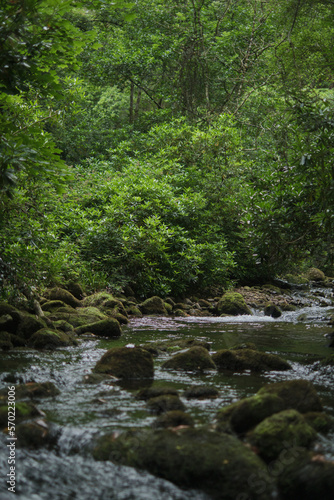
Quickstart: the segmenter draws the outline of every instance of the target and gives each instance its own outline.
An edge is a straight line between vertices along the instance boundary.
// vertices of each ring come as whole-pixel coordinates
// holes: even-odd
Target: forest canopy
[[[128,285],[140,296],[173,294],[177,296],[194,291],[218,290],[236,283],[256,283],[315,266],[333,275],[334,139],[334,6],[332,0],[178,0],[138,1],[13,0],[0,3],[0,285],[2,297],[8,298],[54,284],[79,281],[89,290],[103,289],[120,290]]]

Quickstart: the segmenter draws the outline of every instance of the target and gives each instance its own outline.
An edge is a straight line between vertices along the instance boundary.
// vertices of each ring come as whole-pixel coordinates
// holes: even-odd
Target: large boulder
[[[277,318],[281,316],[282,315],[282,311],[281,310],[278,306],[271,302],[268,302],[265,307],[264,309],[264,313],[266,316],[270,316],[274,318]]]
[[[250,309],[247,305],[243,297],[240,293],[234,292],[227,292],[222,296],[217,305],[217,310],[219,314],[230,315],[236,316],[237,315],[251,315],[252,313]]]
[[[275,414],[265,419],[255,427],[250,439],[252,445],[256,447],[260,456],[267,461],[271,461],[277,459],[282,451],[293,446],[308,448],[315,439],[317,435],[316,431],[307,423],[302,415],[296,410],[290,409]]]
[[[167,369],[187,371],[202,371],[207,369],[211,370],[216,368],[215,364],[212,359],[208,352],[204,347],[196,346],[191,348],[185,352],[178,353],[168,360],[162,364],[162,369]]]
[[[311,281],[321,282],[325,281],[326,277],[324,273],[320,270],[316,268],[310,268],[307,273],[307,278]]]
[[[321,412],[323,408],[320,398],[311,382],[304,380],[292,380],[290,381],[279,382],[263,386],[258,392],[259,395],[268,394],[274,394],[280,397],[284,402],[286,409],[294,409],[302,413],[314,411],[317,412]]]
[[[75,328],[103,320],[108,318],[108,316],[102,312],[96,307],[83,307],[75,309],[69,307],[65,308],[59,308],[54,312],[51,313],[47,318],[54,322],[65,321],[71,325]]]
[[[277,355],[266,353],[251,349],[238,349],[234,350],[226,349],[220,350],[213,354],[212,358],[218,369],[222,371],[224,370],[235,371],[250,370],[253,372],[261,372],[273,370],[278,371],[283,371],[291,369],[291,365]]]
[[[166,412],[176,410],[185,410],[185,407],[178,395],[166,394],[168,395],[161,395],[156,397],[150,398],[147,402],[147,407],[151,412],[159,415]]]
[[[143,314],[150,315],[168,315],[165,305],[164,301],[159,297],[158,296],[154,296],[152,297],[147,299],[141,304],[140,305],[140,310],[141,310]]]
[[[157,428],[164,428],[184,426],[194,426],[194,421],[192,417],[188,414],[181,410],[173,410],[165,412],[161,415],[153,422],[152,427]]]
[[[107,351],[97,363],[94,368],[94,373],[102,373],[109,374],[121,379],[152,379],[154,375],[154,368],[153,357],[148,351],[138,347],[131,348],[125,347],[116,347]]]
[[[184,488],[196,488],[206,491],[213,499],[228,500],[234,500],[241,498],[253,498],[259,500],[268,500],[272,498],[273,488],[265,466],[259,457],[234,437],[229,435],[223,435],[204,429],[185,428],[178,431],[168,429],[128,431],[115,438],[114,434],[103,436],[94,449],[94,457],[99,460],[109,460],[115,463],[126,465],[141,469],[147,470],[152,474],[170,481]],[[261,477],[261,490],[258,486],[257,477]]]
[[[79,335],[89,332],[94,334],[94,335],[111,338],[117,338],[121,336],[121,330],[119,322],[113,318],[103,319],[103,320],[84,325],[75,329],[75,333]]]

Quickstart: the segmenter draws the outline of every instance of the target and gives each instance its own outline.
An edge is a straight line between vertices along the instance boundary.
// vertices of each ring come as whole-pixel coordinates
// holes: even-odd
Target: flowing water
[[[252,316],[194,318],[146,317],[132,320],[123,330],[123,336],[115,341],[81,339],[79,346],[62,349],[54,352],[41,352],[33,350],[17,350],[0,353],[0,389],[16,383],[52,381],[62,392],[56,397],[42,399],[36,403],[58,434],[57,444],[50,449],[32,450],[16,448],[16,498],[23,500],[65,500],[69,499],[138,500],[205,500],[208,496],[198,491],[184,491],[169,482],[140,471],[106,462],[95,462],[91,456],[91,447],[97,437],[107,432],[134,427],[149,427],[156,417],[148,412],[144,401],[138,401],[134,396],[138,388],[121,385],[114,382],[91,384],[83,383],[96,363],[108,348],[115,346],[160,342],[191,338],[211,343],[211,352],[237,344],[253,342],[261,350],[279,355],[290,362],[292,369],[285,372],[270,372],[255,375],[248,372],[225,374],[212,371],[199,375],[161,370],[161,363],[169,357],[167,353],[155,358],[155,374],[154,385],[171,385],[178,389],[182,400],[198,425],[213,422],[218,409],[240,398],[253,395],[265,384],[281,380],[306,379],[313,383],[322,398],[326,411],[334,416],[333,368],[321,366],[319,361],[333,352],[325,335],[332,331],[326,320],[330,314],[334,314],[331,292],[325,290],[319,307],[317,299],[312,306],[303,307],[295,312],[286,312],[278,320],[256,313]],[[211,400],[188,400],[182,397],[183,390],[190,385],[211,385],[219,390],[219,398]],[[0,438],[0,500],[13,499],[13,494],[8,492],[4,478],[8,472],[6,445],[6,437],[3,433]],[[334,459],[334,436],[322,440],[322,451]]]

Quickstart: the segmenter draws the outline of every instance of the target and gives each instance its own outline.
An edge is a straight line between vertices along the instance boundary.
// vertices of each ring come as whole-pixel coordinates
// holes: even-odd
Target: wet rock
[[[175,309],[173,313],[175,317],[186,317],[189,315],[183,310],[178,308],[176,309]]]
[[[155,428],[167,428],[171,427],[173,428],[183,426],[191,427],[194,426],[194,421],[192,417],[184,411],[178,410],[172,410],[174,411],[169,411],[161,415],[153,422],[152,427]]]
[[[239,401],[221,409],[217,415],[217,431],[224,431],[227,423],[232,431],[238,434],[242,434],[248,431],[257,425],[266,418],[285,409],[284,401],[275,394],[265,394],[263,395],[256,395]]]
[[[107,351],[97,363],[93,371],[96,373],[106,373],[122,379],[152,379],[154,375],[154,364],[152,355],[145,350],[138,347],[133,348],[121,347],[113,348]]]
[[[34,382],[27,382],[29,383],[17,385],[15,389],[16,397],[18,399],[30,398],[31,399],[38,399],[48,397],[53,397],[61,393],[54,383],[50,382],[40,382],[42,383]]]
[[[163,363],[162,368],[167,369],[190,371],[201,371],[209,369],[215,369],[216,367],[207,350],[203,347],[195,346],[196,347],[191,347],[188,351],[179,353],[175,355],[170,359]]]
[[[94,450],[94,457],[99,460],[110,460],[115,463],[126,465],[141,469],[147,470],[152,474],[166,479],[182,487],[202,489],[214,499],[234,500],[238,498],[253,498],[257,500],[270,500],[272,493],[272,487],[269,476],[263,463],[256,455],[233,436],[223,435],[204,429],[187,428],[178,431],[166,429],[152,430],[128,431],[115,438],[113,434],[102,437]],[[249,480],[261,475],[261,491],[255,481]]]
[[[290,409],[282,411],[264,419],[261,423],[256,426],[250,438],[250,442],[258,449],[259,454],[264,460],[269,461],[277,459],[281,452],[288,446],[298,446],[308,448],[313,442],[317,435],[316,431],[307,423],[302,415],[298,411]]]
[[[232,316],[241,315],[251,315],[252,313],[241,294],[236,292],[226,292],[219,301],[217,305],[217,310],[219,314],[234,315]]]
[[[82,307],[82,303],[68,291],[62,288],[60,288],[56,287],[50,290],[49,290],[45,293],[45,297],[51,301],[57,300],[64,302],[64,303],[69,305],[74,308]]]
[[[36,332],[41,329],[45,328],[47,326],[45,322],[40,318],[36,318],[36,316],[25,312],[20,311],[17,316],[12,315],[15,321],[17,321],[18,325],[16,329],[15,334],[27,340]]]
[[[32,449],[37,449],[45,446],[49,447],[55,445],[57,441],[57,432],[51,428],[49,423],[42,419],[32,421],[28,422],[24,422],[18,425],[16,429],[17,445],[19,447],[24,447]]]
[[[16,401],[15,408],[15,424],[38,416],[44,415],[36,406],[29,402],[22,402]],[[8,423],[8,418],[9,410],[7,404],[5,405],[0,405],[0,427],[3,428],[7,427]]]
[[[276,318],[280,317],[282,314],[282,312],[280,308],[276,305],[271,302],[268,302],[264,309],[264,314],[267,316],[272,316],[270,317]]]
[[[141,304],[140,303],[140,308],[143,314],[152,315],[167,315],[167,312],[165,307],[164,302],[161,298],[157,296],[152,296],[154,297],[149,298],[146,300]]]
[[[68,308],[64,310],[61,308],[54,312],[48,318],[54,322],[65,321],[71,325],[75,328],[79,327],[99,321],[109,318],[96,307],[81,307],[83,308],[73,309]]]
[[[283,371],[291,369],[290,364],[281,358],[279,356],[250,349],[237,349],[235,350],[223,349],[212,355],[212,358],[219,370],[224,371],[222,370],[236,371],[249,370],[253,372],[261,372],[273,370],[278,371]]]
[[[175,410],[181,410],[181,411],[185,410],[185,406],[177,395],[166,394],[151,398],[147,402],[147,407],[151,413],[160,415],[162,413]]]
[[[147,401],[147,400],[161,396],[170,395],[178,396],[178,392],[174,387],[162,386],[154,386],[156,387],[151,387],[140,390],[136,395],[136,399],[143,400]]]
[[[290,381],[279,382],[263,386],[258,392],[258,394],[275,394],[280,397],[284,401],[286,409],[292,408],[302,413],[304,413],[312,411],[321,412],[323,408],[320,398],[315,389],[312,383],[306,380],[292,380]]]
[[[0,349],[4,351],[7,351],[13,349],[14,346],[13,345],[11,341],[11,334],[8,332],[4,331],[0,331]]]
[[[304,456],[302,455],[294,460],[290,461],[282,473],[278,477],[278,486],[281,500],[295,500],[301,498],[304,500],[313,500],[317,499],[326,500],[332,500],[334,489],[334,464],[325,460],[323,456]]]
[[[173,309],[172,304],[171,306],[168,302],[164,302],[164,305],[166,310],[169,315],[171,315],[173,313]]]
[[[113,338],[119,338],[122,334],[119,322],[113,318],[109,318],[100,321],[84,325],[73,330],[79,335],[89,332],[95,335],[104,337]]]
[[[77,345],[77,342],[74,337],[61,331],[58,331],[47,328],[42,328],[44,329],[39,330],[32,335],[28,342],[28,346],[37,349],[53,350],[57,348],[70,346]]]
[[[201,385],[196,385],[198,386],[193,386],[189,388],[184,391],[184,396],[188,399],[214,399],[218,397],[219,393],[219,391],[215,388],[211,386]]]
[[[131,306],[127,306],[126,309],[128,315],[138,317],[142,317],[143,315],[139,308],[135,305],[129,305]]]

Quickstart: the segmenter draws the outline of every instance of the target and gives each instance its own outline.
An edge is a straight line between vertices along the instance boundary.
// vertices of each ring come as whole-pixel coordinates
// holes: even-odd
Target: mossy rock
[[[54,397],[60,394],[60,390],[56,387],[54,383],[50,382],[27,382],[29,383],[17,385],[15,389],[16,397],[18,400],[27,398],[34,399],[38,399],[48,397]]]
[[[152,297],[147,299],[141,304],[140,305],[140,310],[141,310],[143,314],[150,315],[167,315],[167,311],[165,307],[164,301],[159,297],[158,296],[154,296]]]
[[[187,371],[196,371],[211,370],[216,368],[215,364],[211,358],[207,350],[202,347],[196,346],[191,348],[185,352],[181,352],[173,356],[173,357],[162,364],[162,369],[167,369]]]
[[[129,431],[116,438],[113,434],[103,436],[98,443],[93,452],[94,456],[97,460],[109,460],[115,463],[146,470],[156,476],[161,477],[181,487],[204,490],[213,499],[235,500],[239,498],[253,498],[257,500],[268,500],[272,498],[273,488],[268,474],[263,462],[237,439],[232,436],[224,435],[204,429],[185,428],[177,431],[166,429]],[[252,477],[256,478],[261,477],[261,491],[256,481],[248,481]]]
[[[47,301],[41,305],[41,307],[43,311],[53,312],[57,311],[60,308],[66,307],[66,303],[60,300],[49,300],[51,301]]]
[[[214,399],[218,397],[219,395],[219,391],[215,388],[211,386],[203,385],[195,385],[185,390],[183,395],[188,399],[198,399],[202,400],[207,399]]]
[[[103,306],[105,302],[112,300],[115,300],[114,296],[111,294],[107,292],[98,292],[84,298],[82,301],[82,305],[85,307],[99,307]]]
[[[27,340],[36,332],[46,327],[45,321],[40,318],[37,319],[35,315],[28,313],[19,311],[19,315],[18,322],[18,326],[15,332],[15,334]]]
[[[307,277],[310,281],[323,282],[326,280],[326,276],[325,275],[320,269],[314,268],[310,268],[307,273]]]
[[[295,499],[312,500],[318,499],[325,500],[332,500],[334,491],[334,463],[327,461],[321,456],[316,456],[304,455],[300,454],[289,460],[283,471],[278,477],[279,498],[283,500],[297,500]]]
[[[107,351],[97,363],[93,371],[96,373],[106,373],[121,379],[152,379],[154,375],[154,364],[152,355],[142,348],[137,347],[133,348],[121,347],[117,347]]]
[[[80,283],[74,282],[72,281],[66,284],[66,290],[70,292],[73,296],[79,300],[81,300],[84,298],[85,294],[83,288]]]
[[[129,305],[131,306],[127,306],[126,309],[128,315],[138,317],[142,317],[143,315],[139,308],[138,307],[134,305]]]
[[[217,305],[217,310],[219,314],[234,315],[232,316],[241,315],[251,315],[252,313],[250,309],[247,305],[243,297],[240,293],[234,292],[227,292],[222,296]]]
[[[43,329],[39,330],[32,335],[28,342],[28,346],[37,349],[53,350],[57,348],[70,346],[77,345],[77,342],[74,337],[67,334],[65,332],[53,330],[48,328]]]
[[[74,330],[74,327],[68,322],[64,320],[53,321],[53,327],[58,330],[61,330],[66,333],[75,331]]]
[[[7,315],[7,314],[12,315],[12,313],[19,313],[18,309],[4,301],[0,301],[0,316]]]
[[[304,414],[305,421],[318,432],[324,434],[334,431],[334,417],[333,417],[322,412],[308,412]]]
[[[13,349],[13,344],[11,341],[11,334],[8,332],[4,331],[0,331],[0,349],[4,351],[7,351]]]
[[[165,412],[176,410],[185,411],[185,406],[180,399],[178,395],[167,394],[151,398],[147,402],[147,407],[149,410],[151,412],[159,415]]]
[[[178,391],[174,387],[166,386],[156,386],[154,387],[150,387],[142,389],[136,394],[136,399],[147,401],[147,400],[161,396],[171,395],[178,396]]]
[[[41,413],[36,407],[36,406],[29,402],[25,402],[15,401],[15,424],[35,417],[41,415]],[[8,423],[8,412],[9,410],[7,404],[5,405],[0,405],[0,427],[3,428],[7,427]]]
[[[260,455],[264,460],[269,461],[277,459],[281,453],[288,447],[297,446],[308,448],[314,441],[317,435],[316,431],[306,422],[302,414],[295,410],[288,409],[275,414],[265,419],[255,427],[250,438],[251,444],[256,447]]]
[[[125,317],[124,315],[120,313],[115,310],[111,313],[113,314],[107,315],[110,316],[110,317],[115,319],[120,323],[118,324],[125,325],[129,323],[129,321],[127,315]]]
[[[0,331],[5,331],[10,333],[14,333],[16,330],[16,325],[14,320],[10,314],[5,314],[0,316]]]
[[[294,285],[304,285],[306,288],[309,284],[309,279],[303,276],[299,275],[287,274],[285,277],[286,280],[289,284]]]
[[[266,394],[262,395],[257,395],[247,398],[242,399],[239,401],[221,409],[217,414],[217,430],[226,430],[226,424],[227,422],[232,431],[238,434],[242,434],[248,431],[257,425],[266,418],[285,409],[284,401],[276,395],[272,394]]]
[[[271,302],[267,303],[264,309],[264,313],[266,316],[270,316],[274,318],[277,318],[281,316],[282,314],[282,312],[280,308],[276,305]]]
[[[67,309],[63,312],[59,311],[52,313],[49,317],[50,320],[54,322],[61,321],[65,321],[70,324],[75,328],[79,327],[99,321],[109,318],[96,307],[83,307],[79,309]]]
[[[34,421],[28,422],[24,422],[18,425],[16,429],[17,443],[17,447],[23,447],[31,449],[38,449],[42,447],[54,447],[57,441],[57,432],[51,428],[49,424],[44,420],[40,419]]]
[[[320,398],[315,389],[312,383],[306,380],[291,380],[289,381],[279,382],[263,386],[258,392],[258,394],[275,394],[280,397],[284,401],[286,409],[294,409],[302,413],[313,411],[320,412],[324,409],[323,408]]]
[[[164,306],[168,314],[171,315],[173,312],[173,306],[167,302],[164,302]]]
[[[178,308],[173,311],[174,316],[177,317],[187,317],[189,316],[186,311],[183,310]]]
[[[56,287],[50,290],[49,290],[45,293],[45,297],[51,301],[57,300],[64,302],[64,303],[69,305],[74,308],[77,308],[82,306],[82,302],[75,297],[68,291],[62,288],[61,288]]]
[[[186,312],[189,312],[190,309],[192,309],[192,306],[188,304],[180,302],[179,302],[175,304],[174,309],[177,310],[182,310]]]
[[[272,370],[277,371],[283,371],[291,369],[290,364],[281,358],[279,356],[250,349],[239,349],[235,350],[223,349],[212,355],[213,360],[220,371],[228,370],[229,371],[238,371],[249,370],[252,372],[263,372]]]
[[[183,426],[191,427],[195,425],[192,416],[181,410],[173,410],[162,414],[153,422],[152,427],[155,428],[168,428],[172,427],[173,428]]]
[[[75,333],[79,335],[89,332],[95,335],[104,337],[113,338],[119,338],[122,334],[119,322],[113,318],[109,318],[100,321],[84,325],[75,329]]]

